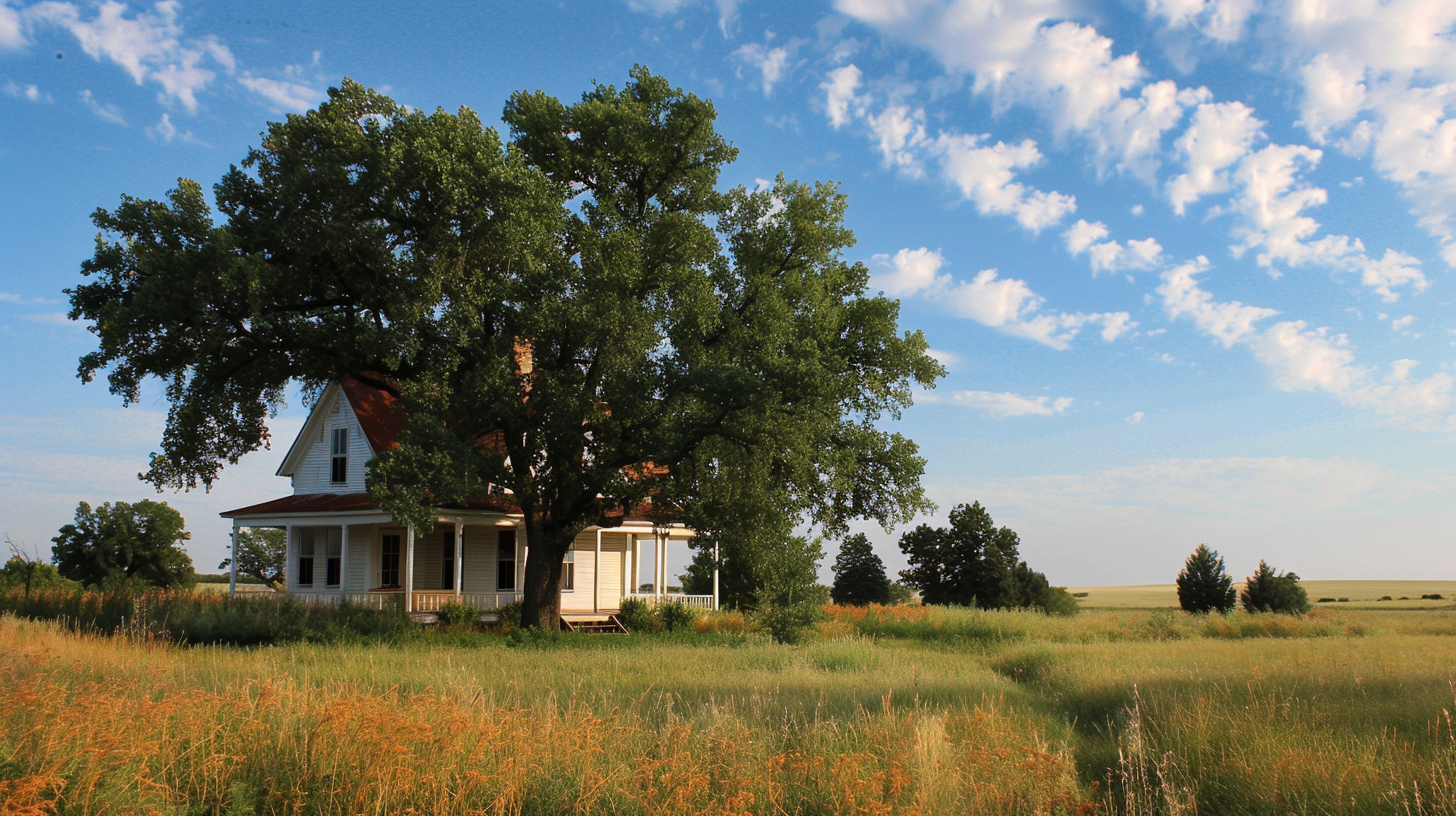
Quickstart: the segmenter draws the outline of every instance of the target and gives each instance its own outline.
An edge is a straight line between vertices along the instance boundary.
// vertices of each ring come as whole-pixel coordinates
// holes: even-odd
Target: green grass
[[[1312,602],[1322,598],[1349,599],[1346,603],[1362,606],[1379,603],[1382,608],[1389,604],[1393,608],[1418,609],[1453,608],[1456,597],[1456,581],[1301,580]],[[1178,608],[1176,585],[1170,583],[1151,585],[1068,587],[1073,594],[1088,593],[1078,599],[1083,608],[1121,609],[1138,608]],[[1435,601],[1421,600],[1421,595],[1440,594],[1444,600]],[[1393,600],[1380,601],[1386,595]],[[1234,586],[1241,590],[1242,581]]]
[[[179,647],[142,640],[75,635],[53,625],[0,618],[0,810],[54,812],[457,813],[1076,813],[1083,807],[1110,814],[1391,814],[1456,812],[1456,698],[1456,609],[1396,609],[1387,602],[1380,609],[1324,608],[1302,618],[1274,615],[1193,616],[1167,609],[1093,610],[1065,619],[1022,612],[911,608],[837,609],[802,646],[783,646],[755,633],[560,637],[517,642],[499,636],[439,632],[401,642]]]

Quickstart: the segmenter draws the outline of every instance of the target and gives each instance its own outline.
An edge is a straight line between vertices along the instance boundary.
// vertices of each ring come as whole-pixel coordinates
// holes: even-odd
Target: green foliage
[[[181,545],[192,536],[185,531],[182,515],[165,503],[144,500],[131,504],[124,502],[106,503],[93,510],[85,501],[79,504],[73,524],[64,525],[54,539],[53,559],[61,575],[91,587],[149,586],[159,588],[192,587],[195,583],[193,563]]]
[[[658,614],[664,629],[670,632],[691,629],[697,618],[697,610],[681,603],[669,602],[659,606]]]
[[[0,591],[17,590],[24,592],[47,590],[75,590],[80,588],[80,583],[62,577],[54,565],[45,563],[16,554],[12,556],[0,571]]]
[[[1312,608],[1305,589],[1299,585],[1299,577],[1293,572],[1277,573],[1262,560],[1253,576],[1246,578],[1245,587],[1240,594],[1241,605],[1246,612],[1271,612],[1302,616]]]
[[[1066,590],[1050,587],[1045,577],[1018,559],[1019,537],[1009,527],[996,528],[990,514],[976,501],[972,506],[959,505],[950,512],[950,528],[934,528],[924,524],[902,536],[900,546],[910,562],[910,568],[901,573],[903,580],[920,591],[925,604],[954,605],[991,609],[1023,607],[1068,614],[1077,608],[1061,597]]]
[[[794,536],[774,545],[765,552],[762,566],[764,579],[755,614],[756,621],[777,641],[783,643],[798,643],[806,629],[823,618],[823,607],[829,600],[828,589],[817,583],[817,567],[824,554],[820,541]]]
[[[617,618],[630,633],[649,632],[656,630],[657,620],[650,605],[641,599],[627,598],[622,601]]]
[[[1187,560],[1176,581],[1179,602],[1182,609],[1189,612],[1202,613],[1214,612],[1227,613],[1234,609],[1237,600],[1231,576],[1226,574],[1224,560],[1216,551],[1211,550],[1204,544],[1200,544]]]
[[[239,579],[246,576],[276,588],[282,588],[287,555],[286,532],[280,528],[239,528],[233,547],[237,557]],[[233,558],[226,558],[219,564],[218,569],[227,571],[232,564]]]
[[[562,558],[579,530],[644,503],[705,533],[703,540],[729,543],[745,517],[808,522],[838,533],[852,517],[895,524],[930,506],[918,482],[924,466],[914,442],[879,428],[943,373],[919,332],[900,332],[897,301],[868,293],[869,270],[842,257],[855,239],[844,226],[846,200],[833,185],[777,180],[767,189],[718,191],[719,174],[737,152],[714,128],[715,107],[638,66],[623,87],[596,85],[571,105],[539,92],[514,94],[505,105],[506,141],[470,111],[422,113],[347,80],[315,110],[269,125],[260,145],[215,185],[218,225],[198,183],[183,179],[164,202],[131,199],[92,218],[104,235],[82,270],[88,281],[70,290],[72,319],[92,320],[99,347],[80,360],[83,380],[106,371],[111,390],[131,403],[149,376],[164,381],[170,409],[158,456],[144,477],[160,487],[211,485],[222,468],[266,440],[265,420],[295,383],[312,393],[345,373],[395,383],[410,417],[396,448],[381,453],[369,472],[369,492],[395,518],[428,530],[438,505],[479,498],[490,484],[512,489],[531,544],[523,587],[529,624],[555,626]],[[724,553],[744,582],[744,602],[756,591],[756,555]]]
[[[521,627],[523,605],[518,601],[500,607],[496,610],[497,624],[502,630],[511,631]]]
[[[894,581],[889,584],[887,591],[887,603],[895,605],[911,604],[915,599],[915,590],[899,581]]]
[[[443,603],[438,611],[439,622],[443,625],[450,627],[474,627],[480,623],[481,614],[479,610],[469,604],[454,602]]]
[[[248,646],[294,642],[395,642],[419,637],[422,629],[399,611],[383,611],[347,604],[336,606],[303,604],[287,596],[230,598],[220,593],[197,594],[187,590],[150,590],[138,593],[128,589],[122,591],[38,590],[27,596],[21,591],[0,592],[0,610],[36,620],[55,620],[76,631],[92,633],[120,633],[194,645],[213,644]]]
[[[890,601],[890,584],[883,562],[874,551],[867,537],[861,533],[847,537],[843,542],[833,568],[835,579],[830,593],[834,603],[847,605],[884,604]]]

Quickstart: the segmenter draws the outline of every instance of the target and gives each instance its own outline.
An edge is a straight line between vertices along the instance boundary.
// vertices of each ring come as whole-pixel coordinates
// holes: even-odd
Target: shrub
[[[1254,575],[1246,579],[1246,585],[1240,597],[1244,610],[1248,612],[1272,612],[1299,615],[1307,613],[1311,608],[1305,589],[1299,585],[1299,577],[1293,573],[1277,573],[1262,560]]]
[[[657,621],[652,609],[645,601],[633,598],[623,599],[617,618],[630,633],[655,631]]]
[[[510,632],[520,628],[523,605],[520,601],[500,607],[496,610],[497,620],[497,625],[502,631]]]
[[[668,631],[675,631],[692,627],[697,615],[696,610],[681,603],[672,602],[662,605],[658,610],[658,615],[664,628]]]
[[[474,626],[480,622],[480,611],[468,604],[455,602],[447,602],[441,606],[438,612],[440,623],[446,626],[455,627]]]

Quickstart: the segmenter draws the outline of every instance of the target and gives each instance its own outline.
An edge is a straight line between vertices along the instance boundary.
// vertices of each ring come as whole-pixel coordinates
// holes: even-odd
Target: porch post
[[[236,597],[238,551],[237,550],[237,545],[240,528],[239,521],[234,517],[231,536],[231,556],[229,586],[229,597]]]
[[[297,587],[298,583],[296,573],[297,561],[291,525],[284,525],[285,535],[285,546],[286,558],[284,580],[285,592],[289,592]]]
[[[599,602],[600,596],[599,592],[600,576],[602,531],[600,527],[596,530],[595,543],[595,550],[593,566],[593,613],[599,612]]]
[[[661,582],[660,584],[661,576],[662,548],[660,535],[654,532],[654,554],[653,593],[655,597],[660,596],[662,592]]]
[[[405,575],[405,605],[407,614],[413,613],[413,585],[415,538],[415,531],[412,525],[407,528],[407,541]]]
[[[349,526],[346,522],[341,527],[341,545],[339,587],[341,604],[347,594],[348,565],[349,557]]]
[[[720,585],[719,587],[720,552],[718,543],[715,541],[714,545],[713,560],[714,565],[713,572],[713,608],[716,612],[719,608]]]
[[[454,581],[455,595],[458,602],[462,594],[462,581],[463,569],[462,565],[464,530],[464,518],[455,518],[455,547],[454,570]]]
[[[629,592],[635,595],[639,591],[640,579],[640,540],[636,534],[631,534],[628,558],[628,571],[630,583]]]

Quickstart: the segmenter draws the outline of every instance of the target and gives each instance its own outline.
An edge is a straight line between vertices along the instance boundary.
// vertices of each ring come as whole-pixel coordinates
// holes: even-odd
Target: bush
[[[652,609],[645,601],[634,598],[628,598],[623,600],[617,617],[620,623],[631,633],[655,631],[657,621]]]
[[[454,602],[447,602],[441,606],[438,612],[439,620],[442,625],[452,627],[473,627],[480,622],[480,611],[469,604]]]
[[[671,602],[660,606],[657,611],[663,627],[668,631],[675,631],[692,627],[697,616],[696,610],[681,603]]]
[[[1299,577],[1293,573],[1277,573],[1262,560],[1254,575],[1246,579],[1246,585],[1240,597],[1244,610],[1248,612],[1272,612],[1296,615],[1303,615],[1311,609],[1305,589],[1299,585]]]
[[[520,628],[523,605],[523,602],[515,602],[501,607],[496,610],[497,618],[497,625],[503,632],[510,632]]]

